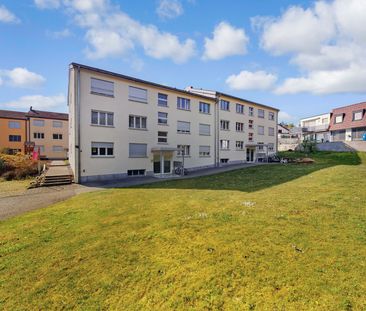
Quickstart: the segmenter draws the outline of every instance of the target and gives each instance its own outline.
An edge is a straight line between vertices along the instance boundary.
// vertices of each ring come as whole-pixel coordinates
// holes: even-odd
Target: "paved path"
[[[233,165],[216,168],[205,169],[191,173],[183,177],[166,178],[162,179],[154,177],[141,177],[127,178],[122,180],[111,182],[96,182],[83,185],[74,184],[61,186],[34,188],[36,189],[30,189],[16,195],[12,195],[0,197],[0,220],[2,220],[16,216],[24,213],[30,211],[46,207],[52,204],[63,201],[76,195],[82,193],[102,190],[108,188],[118,188],[129,187],[146,184],[158,182],[165,180],[194,178],[202,176],[206,176],[233,170],[261,165],[261,163],[257,163],[255,164],[243,164]]]
[[[66,161],[57,160],[55,161],[51,161],[51,164],[50,162],[49,167],[45,174],[45,176],[57,176],[72,175],[72,173],[69,165],[64,162]]]

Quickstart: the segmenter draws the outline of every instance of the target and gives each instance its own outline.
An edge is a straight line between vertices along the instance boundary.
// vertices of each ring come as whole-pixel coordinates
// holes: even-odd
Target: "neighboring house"
[[[5,148],[9,149],[11,153],[24,152],[25,143],[27,140],[26,129],[27,119],[24,112],[0,110],[0,151]]]
[[[300,125],[302,129],[302,140],[310,140],[318,142],[318,143],[330,141],[330,134],[329,130],[330,118],[330,113],[326,113],[324,114],[306,118],[300,120]]]
[[[338,108],[332,110],[331,117],[330,125],[331,139],[332,142],[339,141],[347,142],[356,141],[361,141],[364,134],[366,134],[366,102],[351,105]]]
[[[10,149],[12,153],[21,152],[29,152],[29,149],[26,150],[25,145],[33,146],[35,151],[40,150],[40,154],[42,158],[51,159],[66,159],[68,148],[68,114],[35,110],[31,108],[28,112],[24,112],[0,110],[0,149],[6,148]]]
[[[62,113],[43,111],[35,110],[31,107],[26,116],[28,120],[28,129],[27,129],[29,141],[34,142],[36,151],[40,150],[41,157],[49,159],[66,159],[68,156],[68,114]]]
[[[296,150],[301,142],[301,128],[298,127],[288,128],[282,124],[278,124],[278,151],[283,151]]]
[[[276,152],[277,109],[219,93],[204,95],[159,84],[83,65],[72,63],[69,69],[69,110],[70,114],[69,133],[69,159],[77,183],[95,180],[105,180],[131,176],[172,174],[175,167],[184,165],[189,170],[218,166],[225,163],[253,162],[259,159],[257,149],[266,155],[269,148]]]

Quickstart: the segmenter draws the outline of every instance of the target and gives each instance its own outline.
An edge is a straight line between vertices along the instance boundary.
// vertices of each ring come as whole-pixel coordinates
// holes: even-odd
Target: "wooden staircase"
[[[73,175],[69,165],[64,163],[63,161],[52,161],[47,170],[44,172],[33,181],[30,186],[32,188],[36,187],[49,186],[56,186],[67,185],[73,183]]]

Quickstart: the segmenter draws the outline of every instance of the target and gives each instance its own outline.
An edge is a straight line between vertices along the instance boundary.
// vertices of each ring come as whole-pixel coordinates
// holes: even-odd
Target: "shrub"
[[[10,155],[0,154],[0,169],[0,176],[8,180],[14,179],[22,179],[28,177],[37,175],[38,169],[37,161],[33,161],[30,157],[22,154]]]
[[[13,171],[9,171],[5,172],[3,175],[2,173],[2,178],[3,178],[8,181],[13,180],[15,177],[15,172]]]

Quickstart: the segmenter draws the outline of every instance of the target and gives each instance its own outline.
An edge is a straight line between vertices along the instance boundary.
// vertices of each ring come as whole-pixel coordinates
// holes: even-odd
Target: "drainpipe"
[[[75,127],[77,131],[76,135],[75,135],[77,139],[77,144],[75,144],[76,159],[75,168],[75,181],[76,183],[80,183],[81,168],[80,163],[80,157],[81,159],[80,150],[81,145],[80,140],[80,68],[81,67],[77,66],[77,76],[73,83],[77,86],[73,88],[76,90],[75,99],[75,113],[74,122],[75,122],[77,126]]]
[[[219,100],[219,96],[216,92],[216,99],[215,103],[217,112],[216,117],[215,124],[216,128],[217,138],[215,142],[217,152],[216,161],[216,166],[219,167],[220,165],[220,113]]]

